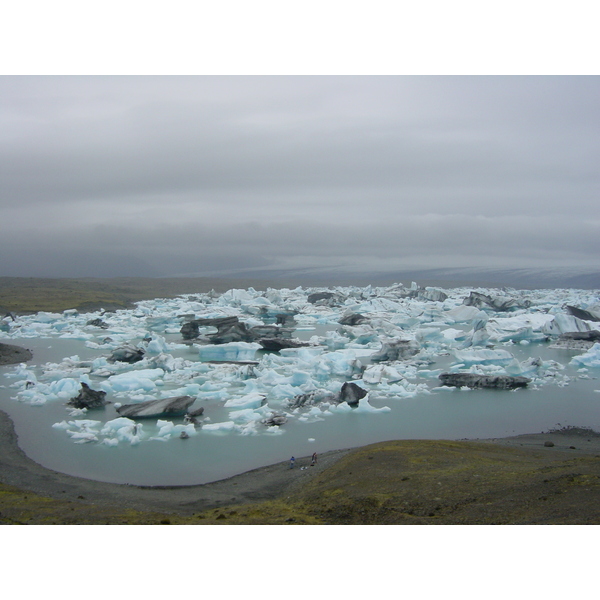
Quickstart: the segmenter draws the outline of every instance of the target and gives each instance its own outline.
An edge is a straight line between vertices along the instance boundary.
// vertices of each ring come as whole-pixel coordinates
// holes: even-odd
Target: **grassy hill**
[[[388,524],[600,524],[600,456],[555,448],[509,446],[485,442],[404,440],[378,443],[352,451],[331,466],[305,479],[299,478],[292,488],[268,501],[226,505],[193,514],[124,510],[118,506],[95,506],[82,496],[76,501],[50,499],[5,485],[0,485],[0,523],[61,524]]]
[[[102,308],[106,310],[128,308],[136,301],[157,298],[171,298],[181,294],[208,292],[213,289],[219,293],[235,287],[244,288],[252,286],[258,289],[266,289],[269,285],[267,281],[208,278],[96,278],[66,279],[0,277],[0,313],[5,314],[11,312],[23,314],[41,311],[60,312],[69,309],[77,309],[83,311],[93,311]]]

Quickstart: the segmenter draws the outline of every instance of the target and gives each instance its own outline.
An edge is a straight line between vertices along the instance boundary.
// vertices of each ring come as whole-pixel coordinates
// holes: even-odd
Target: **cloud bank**
[[[0,77],[0,200],[2,211],[0,230],[1,276],[159,276],[295,269],[328,269],[362,273],[422,268],[596,268],[600,258],[597,167],[600,145],[600,80],[596,77],[437,77],[384,76],[320,77],[13,77]]]

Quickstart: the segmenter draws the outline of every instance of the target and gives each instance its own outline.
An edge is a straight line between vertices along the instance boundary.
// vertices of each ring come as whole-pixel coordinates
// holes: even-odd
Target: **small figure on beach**
[[[291,470],[294,466],[295,462],[295,458],[293,455],[290,460],[290,468]]]
[[[317,462],[317,454],[315,451],[312,455],[311,462],[311,466],[314,466]]]

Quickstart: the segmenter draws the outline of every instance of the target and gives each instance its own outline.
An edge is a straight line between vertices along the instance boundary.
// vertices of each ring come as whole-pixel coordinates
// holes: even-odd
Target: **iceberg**
[[[572,306],[567,305],[566,308],[569,313],[578,318],[582,320],[587,320],[596,322],[600,322],[600,306],[597,304],[593,306],[587,307],[587,311],[578,307]]]
[[[224,433],[235,430],[239,430],[239,426],[233,421],[225,421],[227,422],[211,423],[203,424],[202,431],[209,432],[215,432]]]
[[[454,355],[457,361],[466,365],[476,364],[489,365],[506,365],[514,360],[513,354],[505,350],[479,349],[468,349],[466,350],[454,350]]]
[[[365,369],[362,378],[365,383],[372,384],[377,384],[385,380],[389,382],[396,382],[402,380],[403,376],[391,365],[371,365]]]
[[[556,314],[553,319],[549,320],[542,328],[542,332],[546,334],[558,336],[568,332],[581,332],[588,331],[592,329],[590,322],[584,321],[574,316],[566,314]]]
[[[562,361],[580,370],[576,378],[593,377],[591,370],[600,366],[600,322],[590,318],[600,313],[597,290],[534,290],[528,291],[458,288],[451,290],[396,284],[384,287],[355,287],[233,290],[138,302],[135,309],[82,315],[74,311],[19,316],[16,321],[3,320],[2,338],[60,338],[69,351],[84,346],[86,361],[74,356],[36,367],[18,366],[6,373],[18,401],[34,405],[74,398],[86,386],[106,394],[126,419],[95,426],[76,425],[74,419],[84,420],[85,409],[66,409],[70,419],[53,424],[77,443],[100,443],[108,446],[149,440],[163,441],[194,434],[193,423],[177,425],[154,412],[158,426],[137,427],[129,407],[138,411],[182,397],[200,401],[208,414],[197,431],[239,435],[278,434],[284,429],[294,431],[295,424],[282,429],[276,425],[295,420],[302,424],[331,419],[347,410],[356,415],[383,410],[372,407],[403,403],[407,399],[456,388],[438,384],[442,374],[475,386],[488,382],[506,390],[521,377],[531,380],[531,388],[546,385],[564,386],[570,381]],[[364,391],[348,396],[355,409],[343,401],[342,385],[352,392],[356,386]],[[113,408],[100,413],[107,419]]]
[[[114,440],[118,442],[123,441],[129,442],[131,445],[135,445],[139,444],[142,438],[142,433],[143,425],[125,417],[120,417],[109,421],[105,424],[100,432],[101,435],[108,436],[112,436],[110,445],[115,445]]]
[[[445,373],[438,376],[443,386],[452,387],[484,388],[507,389],[513,389],[525,387],[531,382],[531,379],[519,376],[493,375],[480,375],[472,373]]]
[[[168,346],[165,341],[165,339],[160,336],[156,336],[147,344],[146,349],[146,353],[151,354],[168,354]]]
[[[261,344],[254,342],[231,342],[223,344],[214,344],[202,346],[197,346],[199,354],[201,360],[206,361],[254,361],[256,352],[262,348]]]
[[[175,424],[172,422],[159,419],[156,425],[159,430],[156,436],[149,439],[153,440],[166,441],[173,436],[182,437],[187,437],[197,435],[196,428],[193,423],[185,424]]]
[[[474,306],[460,305],[445,312],[445,315],[451,318],[452,321],[456,323],[464,323],[476,320],[487,320],[488,317],[486,313],[480,309]]]
[[[486,307],[499,312],[518,310],[520,308],[528,308],[532,305],[530,300],[520,301],[514,297],[506,296],[491,296],[474,291],[472,291],[469,296],[469,297],[464,300],[464,305],[481,308]]]
[[[353,382],[345,382],[342,386],[341,390],[339,394],[339,402],[345,402],[351,406],[358,405],[361,399],[365,398],[368,394],[367,390],[366,390]]]
[[[156,380],[163,378],[165,373],[161,368],[155,369],[146,369],[129,371],[111,376],[104,382],[101,385],[105,391],[112,392],[124,392],[137,390],[141,390],[151,392],[156,390]]]
[[[379,351],[371,355],[371,361],[375,362],[386,361],[394,361],[409,358],[419,353],[421,346],[416,340],[408,340],[400,339],[398,340],[388,340],[382,341],[382,346]]]
[[[255,393],[251,393],[242,397],[236,398],[232,398],[226,401],[224,406],[227,408],[259,408],[266,403],[266,398],[263,394]]]
[[[600,367],[600,343],[595,343],[588,351],[581,355],[574,357],[570,362],[570,364],[580,367],[591,367],[596,368]]]
[[[195,402],[196,398],[188,396],[179,396],[147,401],[139,403],[123,405],[116,409],[120,416],[136,419],[164,416],[176,417],[185,415],[189,407]]]
[[[358,357],[361,355],[368,356],[371,351],[364,352],[352,350],[345,350],[326,353],[316,357],[312,365],[312,371],[314,378],[320,381],[329,379],[333,377],[338,377],[351,378],[353,375],[362,373],[363,367]]]

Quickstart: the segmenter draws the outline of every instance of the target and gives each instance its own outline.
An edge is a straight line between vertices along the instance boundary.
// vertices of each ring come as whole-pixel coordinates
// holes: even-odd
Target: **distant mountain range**
[[[264,269],[236,270],[218,273],[200,273],[177,275],[179,277],[197,277],[216,276],[227,279],[244,278],[271,281],[281,287],[299,286],[365,285],[389,285],[395,283],[402,283],[408,287],[414,280],[419,286],[456,287],[470,286],[493,287],[511,287],[519,289],[569,288],[586,289],[600,289],[600,271],[569,269],[530,269],[522,268],[512,269],[456,268],[419,269],[388,272],[350,272],[345,270],[319,269],[309,269],[279,270]]]

